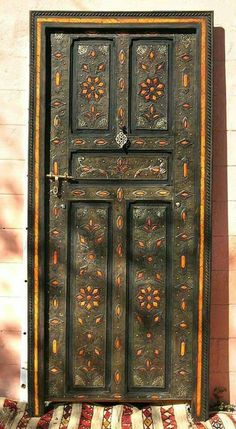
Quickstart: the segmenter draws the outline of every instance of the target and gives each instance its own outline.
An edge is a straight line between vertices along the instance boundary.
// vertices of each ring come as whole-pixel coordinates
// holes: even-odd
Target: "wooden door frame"
[[[44,260],[45,254],[44,218],[45,214],[44,200],[45,182],[45,123],[45,89],[46,31],[53,28],[62,29],[69,26],[77,29],[78,25],[89,24],[117,26],[122,24],[147,24],[158,25],[167,28],[178,27],[182,29],[193,28],[198,32],[201,48],[200,74],[201,78],[200,103],[201,128],[200,132],[201,148],[200,208],[200,243],[199,282],[198,331],[198,345],[196,369],[197,373],[195,394],[192,402],[194,415],[199,419],[206,419],[208,412],[208,378],[209,326],[209,311],[211,256],[211,169],[212,157],[211,153],[212,127],[212,47],[213,25],[213,12],[108,12],[64,12],[32,11],[31,17],[30,80],[29,131],[29,172],[28,195],[28,306],[29,324],[28,359],[29,405],[32,412],[37,415],[43,412],[44,406],[44,347],[44,280],[45,276],[44,267],[40,262]]]

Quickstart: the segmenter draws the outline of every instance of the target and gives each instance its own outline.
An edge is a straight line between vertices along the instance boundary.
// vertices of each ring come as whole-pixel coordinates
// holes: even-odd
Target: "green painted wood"
[[[41,317],[45,328],[40,375],[45,371],[42,399],[59,400],[151,402],[149,401],[191,401],[195,394],[197,331],[199,210],[200,139],[199,134],[199,37],[194,26],[190,28],[170,25],[166,27],[110,28],[107,32],[102,25],[92,29],[73,28],[67,31],[61,27],[50,29],[45,38],[47,48],[42,61],[46,71],[46,100],[45,167],[46,173],[52,172],[54,176],[68,174],[70,179],[61,180],[58,194],[54,193],[55,180],[49,179],[45,188],[45,235],[42,242],[46,243],[46,250],[42,252],[45,270],[40,298],[42,305]],[[121,130],[128,136],[128,154],[117,145],[117,135]],[[204,380],[202,396],[206,412],[206,384]],[[206,377],[206,358],[202,374]]]

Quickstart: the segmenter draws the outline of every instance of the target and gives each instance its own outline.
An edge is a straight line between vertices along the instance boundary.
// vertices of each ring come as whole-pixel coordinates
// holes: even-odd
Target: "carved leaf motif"
[[[143,63],[140,63],[140,66],[142,70],[148,71],[149,69],[148,65]]]
[[[120,78],[119,83],[119,87],[121,91],[123,91],[125,87],[125,82],[124,78]]]
[[[120,305],[117,305],[115,309],[115,315],[119,318],[121,315],[121,309]]]
[[[165,64],[164,60],[163,62],[162,62],[158,64],[157,63],[156,70],[157,72],[163,69]]]
[[[100,63],[97,68],[99,72],[100,71],[105,71],[106,67],[105,63]]]
[[[117,199],[118,201],[122,201],[122,200],[124,197],[124,192],[122,188],[118,188],[117,193]]]
[[[119,337],[116,337],[114,344],[116,350],[120,350],[121,348],[121,341]]]
[[[117,218],[116,225],[117,223],[117,227],[120,231],[123,227],[123,218],[120,214]]]
[[[86,63],[82,64],[82,66],[81,66],[83,71],[88,72],[89,72],[89,68],[88,64],[84,64]]]

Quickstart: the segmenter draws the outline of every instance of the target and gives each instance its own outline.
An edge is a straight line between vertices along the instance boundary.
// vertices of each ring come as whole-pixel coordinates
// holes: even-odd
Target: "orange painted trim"
[[[200,66],[201,84],[201,100],[200,104],[201,116],[201,140],[200,144],[201,148],[200,166],[201,164],[200,185],[200,225],[199,256],[199,291],[198,314],[198,341],[197,364],[196,412],[198,417],[201,413],[202,369],[202,345],[203,323],[203,300],[204,278],[204,244],[205,222],[205,160],[206,156],[205,152],[206,140],[206,71],[205,67],[206,59],[206,37],[207,33],[206,26],[206,22],[204,18],[164,18],[152,17],[154,18],[134,17],[107,18],[105,17],[97,18],[53,17],[37,18],[36,31],[36,98],[35,131],[34,147],[35,151],[35,162],[34,179],[35,186],[34,190],[35,194],[34,225],[34,394],[35,414],[38,415],[39,411],[39,375],[38,371],[39,363],[39,338],[38,334],[39,328],[39,190],[39,177],[40,141],[40,79],[41,57],[41,47],[42,25],[45,23],[61,23],[70,24],[74,23],[81,24],[105,24],[109,25],[116,24],[169,24],[173,23],[182,24],[199,24],[201,35],[201,62]]]
[[[200,416],[202,407],[201,401],[202,387],[202,355],[203,347],[202,349],[203,331],[203,312],[204,278],[204,255],[205,221],[205,197],[206,187],[205,183],[206,175],[205,169],[206,169],[206,99],[206,65],[207,61],[206,50],[207,33],[206,22],[204,19],[201,25],[201,52],[200,67],[201,85],[200,92],[201,96],[200,105],[200,114],[201,120],[200,141],[201,150],[200,161],[200,226],[199,249],[199,286],[198,309],[198,341],[197,364],[197,375],[196,398],[196,412],[197,416]]]
[[[41,24],[37,22],[36,49],[36,99],[35,122],[35,135],[34,146],[35,150],[34,167],[34,173],[35,177],[34,184],[34,256],[34,400],[35,414],[39,415],[39,206],[39,200],[40,187],[39,183],[40,173],[39,169],[40,155],[40,79],[41,57]]]

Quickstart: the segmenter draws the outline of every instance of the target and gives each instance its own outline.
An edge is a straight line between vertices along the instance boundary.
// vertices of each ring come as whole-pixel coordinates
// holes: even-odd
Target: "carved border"
[[[119,23],[119,18],[137,18],[137,23],[139,18],[182,18],[186,18],[186,24],[195,24],[194,17],[205,20],[207,33],[206,36],[206,70],[207,74],[206,85],[206,140],[205,165],[204,196],[205,199],[204,212],[204,269],[203,274],[204,278],[202,324],[202,375],[201,400],[200,408],[193,412],[200,418],[205,419],[208,413],[208,357],[210,293],[211,251],[211,191],[212,151],[211,147],[212,135],[212,48],[213,26],[213,12],[202,11],[195,11],[171,12],[167,11],[159,12],[82,12],[70,11],[66,12],[62,11],[31,11],[31,25],[30,34],[31,38],[30,49],[30,91],[29,114],[29,167],[28,200],[28,217],[29,221],[28,242],[28,287],[29,295],[28,302],[29,324],[29,351],[28,355],[29,369],[29,402],[31,410],[38,415],[43,409],[43,392],[41,387],[35,402],[35,394],[34,383],[35,377],[42,380],[43,368],[40,362],[40,367],[35,370],[34,359],[35,336],[39,334],[35,329],[34,319],[35,307],[38,303],[39,296],[37,296],[37,302],[35,304],[34,285],[35,257],[35,248],[34,250],[35,237],[39,232],[34,230],[35,212],[35,192],[38,185],[35,181],[35,150],[34,146],[35,132],[36,92],[36,61],[37,59],[35,51],[36,45],[37,22],[39,18],[44,18],[45,23],[50,25],[50,18],[59,18],[111,18],[110,23]],[[40,186],[44,184],[41,177]],[[168,21],[165,25],[172,25]],[[39,217],[40,211],[35,215]]]

